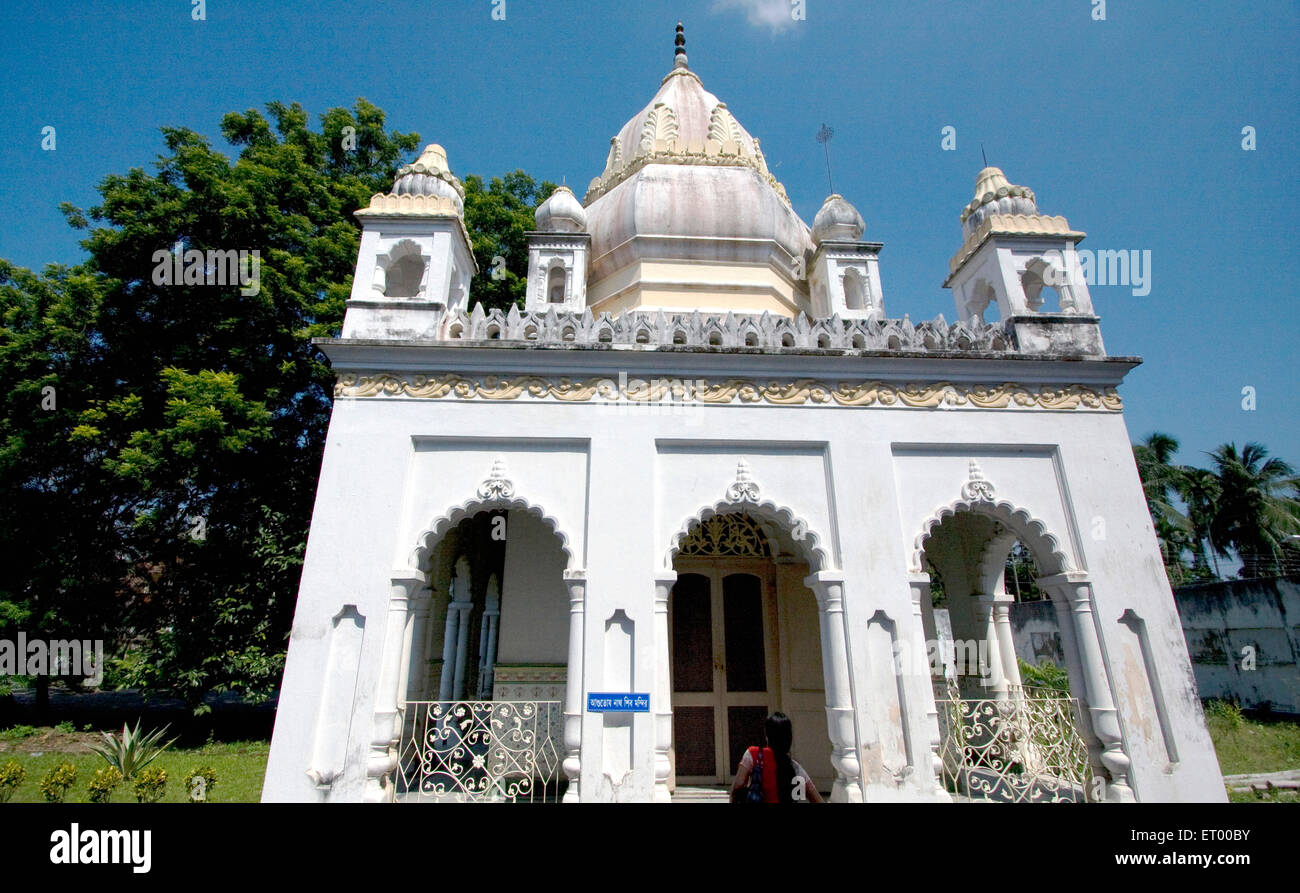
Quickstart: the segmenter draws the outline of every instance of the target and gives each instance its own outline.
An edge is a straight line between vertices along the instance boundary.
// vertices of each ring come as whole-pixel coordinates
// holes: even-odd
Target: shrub
[[[100,745],[91,745],[90,749],[104,758],[112,768],[118,769],[124,780],[130,780],[174,743],[176,739],[158,744],[168,727],[141,735],[139,719],[133,730],[124,724],[120,736],[107,733],[100,733],[105,742]]]
[[[123,780],[121,773],[113,767],[96,770],[89,784],[89,803],[107,803],[113,791]]]
[[[11,760],[0,767],[0,803],[7,802],[11,797],[17,788],[26,779],[26,771],[19,763]]]
[[[28,725],[16,725],[8,729],[0,731],[0,740],[19,740],[36,734],[37,730],[35,727]]]
[[[68,790],[75,781],[77,776],[77,769],[73,764],[63,763],[52,769],[43,777],[40,787],[46,801],[53,803],[62,803]]]
[[[1057,690],[1069,693],[1069,674],[1066,668],[1056,666],[1050,661],[1044,661],[1039,667],[1018,658],[1018,660],[1022,681],[1025,686]]]
[[[68,720],[59,722],[55,727],[56,731],[63,733],[74,733],[76,730],[74,724]]]
[[[141,770],[136,774],[133,789],[138,803],[155,803],[162,799],[165,793],[167,778],[167,772],[158,766]]]
[[[1242,726],[1244,719],[1241,708],[1236,704],[1230,701],[1220,700],[1215,699],[1208,702],[1206,706],[1206,713],[1208,717],[1218,720],[1229,728],[1236,729]]]
[[[217,776],[215,770],[207,766],[192,769],[186,777],[189,798],[191,802],[201,803],[209,800],[217,783]]]

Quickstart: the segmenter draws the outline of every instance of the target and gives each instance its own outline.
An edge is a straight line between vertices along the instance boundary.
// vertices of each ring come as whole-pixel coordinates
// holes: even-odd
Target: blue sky
[[[1300,465],[1300,399],[1297,395],[1293,273],[1299,260],[1300,4],[1107,1],[1105,22],[1093,20],[1095,0],[997,0],[921,3],[902,0],[806,0],[802,22],[786,18],[792,0],[639,0],[635,3],[505,0],[505,20],[493,20],[494,0],[387,0],[381,3],[206,0],[206,20],[194,21],[191,0],[70,1],[4,5],[0,12],[0,68],[9,138],[0,142],[0,257],[30,268],[84,257],[57,208],[61,200],[89,208],[103,176],[150,164],[162,147],[159,126],[186,126],[218,140],[220,116],[276,100],[301,102],[313,115],[363,96],[387,112],[389,126],[445,145],[455,172],[494,175],[518,168],[582,191],[603,166],[610,137],[652,96],[671,64],[674,25],[684,20],[691,67],[763,144],[765,156],[804,219],[810,221],[828,191],[823,153],[813,136],[823,122],[830,124],[835,187],[861,210],[870,240],[881,241],[886,311],[915,320],[954,313],[951,293],[941,288],[948,260],[960,245],[959,211],[971,197],[982,141],[990,162],[1036,192],[1041,210],[1089,233],[1083,248],[1151,250],[1151,293],[1137,298],[1126,286],[1092,288],[1108,352],[1145,358],[1123,389],[1132,437],[1163,429],[1183,442],[1182,460],[1200,464],[1218,442],[1255,440]],[[56,127],[56,150],[41,150],[42,127]],[[940,148],[945,126],[957,128],[957,151]],[[1256,388],[1257,409],[1242,410],[1242,388]],[[1244,126],[1256,128],[1256,151],[1242,150]]]

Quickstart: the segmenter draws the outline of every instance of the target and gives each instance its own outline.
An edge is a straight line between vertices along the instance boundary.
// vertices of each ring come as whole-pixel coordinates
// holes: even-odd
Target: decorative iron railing
[[[560,701],[414,701],[404,704],[393,798],[398,802],[538,802],[558,800],[563,793],[560,769],[563,735],[563,715]]]
[[[1079,702],[1063,691],[1009,686],[1006,696],[964,700],[953,686],[936,691],[944,785],[954,794],[972,800],[1003,802],[1087,802],[1092,775],[1087,745],[1079,732]]]

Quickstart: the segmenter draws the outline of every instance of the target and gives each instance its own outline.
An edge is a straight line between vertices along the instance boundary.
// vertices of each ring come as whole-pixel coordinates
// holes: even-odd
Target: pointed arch
[[[1002,534],[1001,539],[1011,534],[1014,538],[1007,544],[1007,549],[1018,538],[1032,553],[1043,577],[1075,570],[1056,536],[1050,532],[1045,522],[1035,516],[1027,509],[1003,500],[971,499],[961,498],[937,510],[925,521],[915,540],[911,572],[922,573],[924,553],[929,541],[940,524],[962,512],[980,514],[1000,522],[1008,528],[1010,534]],[[981,574],[987,573],[991,550],[987,547],[981,562]]]
[[[533,515],[544,523],[558,539],[561,550],[566,557],[566,571],[575,570],[575,556],[568,536],[557,519],[547,513],[543,507],[533,503],[522,497],[511,495],[485,498],[475,497],[442,512],[417,538],[415,547],[410,554],[408,561],[410,567],[425,570],[430,555],[445,534],[465,519],[484,511],[521,511]]]
[[[670,539],[669,546],[664,556],[664,569],[670,569],[683,541],[695,525],[701,524],[715,516],[733,513],[749,514],[760,521],[780,525],[795,544],[802,558],[807,561],[811,574],[834,568],[833,562],[824,545],[826,539],[815,531],[810,524],[791,509],[768,500],[757,502],[745,500],[737,501],[724,499],[704,507],[684,520]],[[797,531],[802,531],[804,536],[798,536]]]

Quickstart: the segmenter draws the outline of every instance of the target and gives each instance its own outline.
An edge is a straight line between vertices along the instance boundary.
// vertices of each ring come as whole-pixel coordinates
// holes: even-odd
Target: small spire
[[[685,49],[684,25],[679,21],[676,28],[674,62],[674,68],[687,68],[687,57]]]

